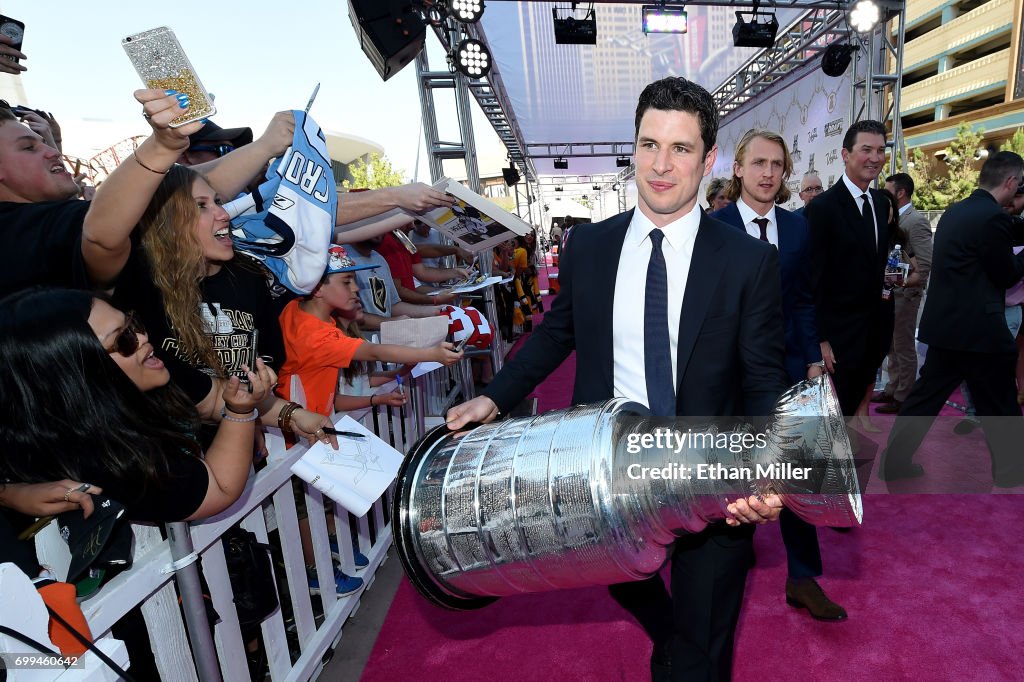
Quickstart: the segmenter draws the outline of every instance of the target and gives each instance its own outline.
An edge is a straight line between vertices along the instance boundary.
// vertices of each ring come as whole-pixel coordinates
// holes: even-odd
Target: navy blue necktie
[[[645,298],[644,335],[645,375],[649,408],[654,416],[673,416],[676,412],[676,404],[671,355],[667,303],[667,275],[665,259],[662,250],[663,232],[658,228],[650,232],[651,253],[647,271]]]

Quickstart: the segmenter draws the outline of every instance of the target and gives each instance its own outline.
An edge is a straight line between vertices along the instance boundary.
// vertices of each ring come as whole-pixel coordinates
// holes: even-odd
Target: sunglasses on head
[[[146,334],[145,326],[136,318],[133,311],[130,311],[125,314],[125,325],[118,333],[115,339],[113,347],[104,349],[109,353],[116,352],[125,357],[130,357],[136,353],[141,345],[137,334]]]
[[[223,157],[235,149],[234,145],[223,143],[225,144],[207,145],[198,145],[190,147],[188,151],[193,152],[211,152],[216,153],[219,157]]]

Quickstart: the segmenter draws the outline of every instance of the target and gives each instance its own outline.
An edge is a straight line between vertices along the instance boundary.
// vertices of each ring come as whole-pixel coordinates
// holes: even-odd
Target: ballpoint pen
[[[365,434],[355,432],[338,430],[332,427],[323,426],[325,427],[321,427],[324,433],[334,435],[352,438],[366,438]]]

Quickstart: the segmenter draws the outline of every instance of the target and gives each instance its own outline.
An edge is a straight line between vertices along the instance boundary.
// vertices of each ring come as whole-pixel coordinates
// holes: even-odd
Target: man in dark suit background
[[[979,176],[979,188],[964,200],[949,207],[939,221],[935,235],[930,283],[919,330],[919,339],[929,345],[920,376],[902,406],[890,435],[879,473],[887,480],[920,476],[924,469],[911,459],[948,396],[963,381],[967,382],[991,452],[994,484],[1003,488],[1024,485],[1024,459],[1021,455],[1024,425],[1016,398],[1015,371],[1018,350],[1005,322],[1005,290],[1024,278],[1024,254],[1012,254],[1012,219],[1002,207],[1012,202],[1019,186],[1024,186],[1024,160],[1013,152],[999,152],[986,159]]]
[[[734,152],[733,175],[726,189],[727,197],[734,202],[710,215],[744,231],[752,237],[773,244],[779,251],[785,336],[785,366],[791,383],[818,376],[823,372],[815,318],[814,300],[811,287],[810,238],[807,223],[803,218],[776,205],[789,201],[790,191],[785,184],[793,170],[792,158],[782,136],[772,131],[751,129],[741,137]],[[843,607],[829,599],[815,579],[824,573],[816,528],[784,508],[780,516],[780,527],[787,552],[788,575],[785,590],[788,604],[808,609],[813,618],[830,621],[842,620],[848,617]]]
[[[869,185],[877,179],[885,159],[886,129],[879,121],[863,120],[852,125],[845,133],[842,152],[846,170],[840,180],[805,207],[804,215],[811,228],[813,279],[821,354],[828,372],[832,373],[843,414],[851,418],[873,383],[880,361],[876,348],[889,348],[892,334],[885,329],[881,302],[886,261],[889,249],[888,200]]]
[[[735,419],[766,415],[787,385],[777,250],[705,215],[697,203],[698,184],[710,173],[716,157],[717,111],[707,90],[682,78],[667,78],[649,85],[640,96],[635,120],[637,208],[579,231],[560,263],[561,291],[541,324],[480,397],[453,408],[446,417],[452,429],[473,421],[489,421],[515,406],[575,349],[578,361],[572,402],[594,404],[620,395],[649,406],[653,414]],[[657,678],[702,680],[730,678],[734,636],[747,572],[754,556],[751,524],[777,518],[782,503],[776,495],[760,501],[752,497],[729,505],[733,518],[677,540],[672,560],[672,599],[660,577],[610,587],[613,597],[636,617],[653,641],[652,674]]]
[[[803,216],[804,210],[807,204],[823,192],[822,182],[817,172],[812,170],[805,173],[802,178],[798,195],[803,202],[803,205],[794,210],[792,214]]]

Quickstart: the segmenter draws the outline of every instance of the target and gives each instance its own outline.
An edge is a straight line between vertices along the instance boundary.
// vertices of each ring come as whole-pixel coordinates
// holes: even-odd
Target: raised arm
[[[455,201],[451,196],[437,191],[423,183],[412,183],[405,185],[361,192],[348,192],[339,195],[337,225],[344,225],[384,213],[395,208],[399,208],[416,213],[421,213],[435,208],[451,206]]]
[[[276,112],[264,133],[250,144],[242,146],[223,157],[195,167],[196,170],[206,176],[213,188],[227,201],[237,196],[257,174],[261,173],[271,159],[281,156],[292,143],[295,126],[293,113],[289,111]]]
[[[82,251],[87,273],[94,284],[104,287],[112,283],[126,262],[131,250],[130,236],[168,170],[188,144],[188,135],[198,131],[203,125],[198,122],[171,129],[168,124],[187,109],[187,97],[168,91],[144,89],[135,92],[134,96],[143,106],[143,112],[154,132],[136,149],[131,158],[120,164],[97,190],[83,223]]]

